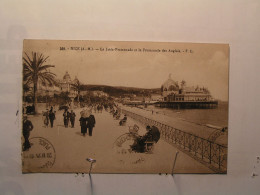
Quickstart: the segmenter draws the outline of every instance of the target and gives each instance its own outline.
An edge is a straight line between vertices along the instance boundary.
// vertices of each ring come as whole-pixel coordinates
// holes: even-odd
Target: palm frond
[[[29,63],[27,59],[23,57],[24,63],[23,62],[23,67],[27,67],[28,69],[33,70],[32,64],[30,62]]]
[[[41,54],[38,61],[38,67],[41,67],[44,62],[46,62],[46,60],[50,57],[48,56],[44,58],[45,57]]]
[[[56,80],[52,78],[48,77],[45,77],[45,79],[50,86],[56,85]]]
[[[26,85],[31,85],[29,84],[33,83],[33,80],[30,78],[26,80],[24,80]]]
[[[53,85],[57,86],[58,84],[58,83],[55,78],[56,77],[51,74],[45,74],[41,73],[40,75],[39,73],[39,78],[45,81],[47,81],[48,84],[53,86]]]
[[[25,51],[25,54],[28,59],[30,63],[31,64],[32,64],[32,60],[31,59]]]
[[[39,73],[40,72],[49,68],[56,67],[53,65],[45,65],[38,68]],[[54,73],[53,72],[53,74],[54,74]]]

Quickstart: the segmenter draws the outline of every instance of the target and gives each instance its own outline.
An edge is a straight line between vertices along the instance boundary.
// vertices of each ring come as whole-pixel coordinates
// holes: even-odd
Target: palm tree
[[[25,52],[25,57],[23,57],[23,79],[26,85],[34,84],[33,85],[33,104],[35,108],[35,113],[37,113],[37,92],[39,80],[42,83],[47,83],[50,85],[56,85],[57,83],[55,79],[55,74],[49,71],[49,68],[56,67],[53,65],[46,65],[44,64],[49,57],[50,56],[45,57],[43,54],[35,53],[37,52],[32,52],[32,57],[31,57],[26,53]]]

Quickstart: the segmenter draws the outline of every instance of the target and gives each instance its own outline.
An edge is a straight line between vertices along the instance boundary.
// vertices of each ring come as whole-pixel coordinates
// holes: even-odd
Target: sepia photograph
[[[22,173],[157,173],[190,173],[223,174],[227,173],[228,147],[229,51],[229,44],[198,43],[146,42],[104,41],[41,40],[24,40],[22,57],[23,75],[23,88],[22,97],[23,115],[21,135],[22,157]]]

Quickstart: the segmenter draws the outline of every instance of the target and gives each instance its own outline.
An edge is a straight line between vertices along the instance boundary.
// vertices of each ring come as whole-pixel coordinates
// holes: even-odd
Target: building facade
[[[184,102],[189,102],[212,101],[213,99],[210,93],[207,88],[196,86],[198,87],[188,87],[187,88],[185,80],[181,81],[180,86],[178,82],[173,80],[171,77],[171,75],[169,75],[169,78],[162,84],[161,88],[161,92],[163,97],[163,101],[174,102],[179,102],[177,101]]]
[[[66,75],[64,75],[62,80],[59,80],[60,93],[61,92],[67,92],[69,93],[69,97],[73,98],[74,99],[78,94],[78,92],[75,86],[76,86],[79,81],[75,75],[75,80],[71,80],[71,78],[67,70],[65,74]]]

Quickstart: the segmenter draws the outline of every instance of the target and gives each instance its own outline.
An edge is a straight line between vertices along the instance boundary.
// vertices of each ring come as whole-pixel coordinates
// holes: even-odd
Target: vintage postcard
[[[228,132],[228,92],[229,44],[174,43],[162,42],[125,42],[103,41],[24,40],[22,59],[23,73],[23,118],[22,139],[22,173],[29,173],[33,172],[80,173],[148,173],[227,173]]]

